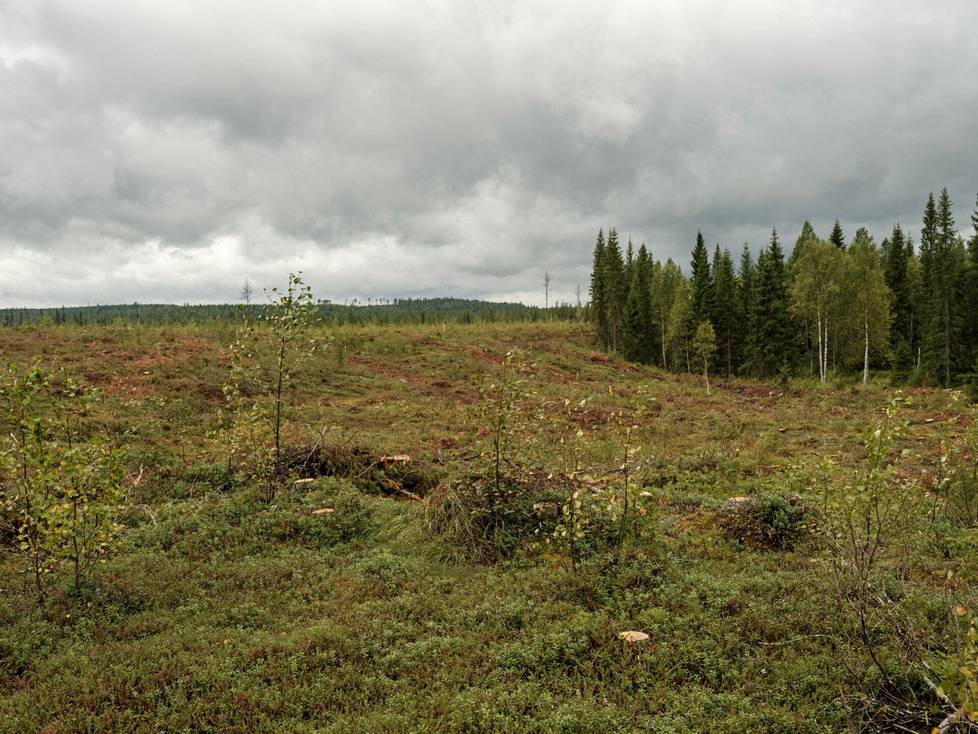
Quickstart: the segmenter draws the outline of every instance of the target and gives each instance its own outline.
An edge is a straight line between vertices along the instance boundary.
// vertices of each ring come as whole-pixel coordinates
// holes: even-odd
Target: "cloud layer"
[[[685,264],[696,230],[726,246],[761,245],[774,225],[792,242],[806,217],[825,233],[834,217],[881,234],[898,220],[915,232],[927,191],[949,185],[963,226],[978,188],[978,6],[970,0],[927,3],[726,1],[587,4],[544,2],[196,2],[0,0],[0,305],[233,300],[245,276],[267,288],[281,282],[290,269],[303,269],[318,295],[338,300],[355,296],[455,295],[542,301],[543,272],[550,271],[558,298],[572,300],[577,285],[586,286],[594,233],[609,224]]]

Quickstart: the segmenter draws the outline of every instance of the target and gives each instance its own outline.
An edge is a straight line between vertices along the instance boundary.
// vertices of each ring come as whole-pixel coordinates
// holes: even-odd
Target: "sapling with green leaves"
[[[913,401],[899,392],[889,402],[880,421],[867,432],[865,443],[867,457],[862,465],[854,468],[847,480],[839,481],[837,468],[827,458],[813,481],[822,487],[822,505],[818,520],[828,556],[833,596],[839,606],[840,618],[851,623],[851,640],[840,640],[840,644],[851,644],[853,652],[862,651],[867,658],[864,663],[858,655],[852,657],[851,675],[864,686],[864,695],[883,695],[874,705],[882,707],[899,703],[909,706],[916,695],[906,684],[914,675],[923,676],[923,657],[916,622],[902,604],[907,573],[904,564],[914,553],[913,543],[923,536],[927,520],[924,495],[915,480],[898,471],[900,459],[910,454],[908,449],[896,449],[909,424],[901,410]],[[891,649],[901,649],[900,674],[888,654]],[[867,675],[867,670],[876,670],[877,681]]]
[[[527,397],[526,386],[531,367],[522,351],[513,349],[507,352],[499,373],[491,378],[486,378],[480,386],[480,423],[488,440],[488,445],[484,455],[487,460],[489,475],[497,492],[502,491],[503,477],[503,466],[513,435],[519,426],[519,404]]]
[[[947,530],[954,527],[972,528],[978,526],[978,410],[971,404],[961,405],[962,393],[951,390],[941,419],[937,422],[938,440],[933,473],[931,517],[935,530]],[[958,435],[960,421],[966,423],[962,435]]]
[[[622,461],[618,469],[620,480],[619,486],[609,494],[610,502],[609,507],[613,518],[618,520],[615,551],[616,564],[621,564],[623,545],[631,516],[643,511],[640,502],[639,488],[634,478],[637,467],[634,457],[641,453],[641,447],[634,443],[635,432],[638,427],[630,418],[619,412],[615,417],[617,421],[621,440]]]
[[[590,483],[584,479],[584,459],[587,448],[587,440],[585,432],[580,428],[572,433],[560,436],[560,443],[564,450],[565,473],[567,480],[566,494],[559,508],[558,519],[548,540],[564,548],[572,568],[576,569],[581,555],[580,548],[603,510]],[[578,411],[583,410],[590,399],[586,397],[574,404],[567,398],[564,404],[572,417]]]
[[[480,401],[478,405],[475,426],[482,444],[477,468],[462,479],[448,482],[427,506],[426,521],[431,532],[449,540],[468,557],[486,561],[503,559],[521,544],[520,534],[535,523],[532,493],[513,446],[515,437],[526,437],[527,423],[522,414],[523,403],[532,396],[528,388],[532,369],[521,350],[510,350],[497,373],[483,376],[479,384]]]
[[[121,525],[115,521],[125,492],[123,453],[96,436],[81,441],[80,418],[100,396],[96,391],[80,387],[65,373],[55,385],[52,375],[37,364],[25,371],[11,364],[0,382],[0,403],[6,436],[0,447],[0,521],[24,560],[33,579],[37,601],[43,605],[48,593],[48,579],[66,564],[71,567],[76,594],[80,593],[93,565],[104,558],[114,545]]]
[[[274,469],[276,478],[282,477],[281,440],[283,389],[291,386],[298,367],[316,351],[317,343],[308,333],[318,320],[319,311],[314,302],[311,287],[303,282],[300,273],[290,273],[285,291],[273,288],[271,292],[271,301],[263,316],[263,320],[269,325],[275,351],[273,399],[274,455]]]
[[[935,658],[926,667],[939,675],[939,684],[925,676],[925,680],[934,693],[946,715],[932,730],[938,734],[945,734],[956,731],[968,732],[978,729],[978,619],[972,610],[958,603],[952,610],[956,626],[964,626],[964,631],[958,630],[959,648],[953,652]]]
[[[709,378],[709,366],[717,350],[716,337],[712,324],[708,321],[702,321],[698,326],[694,334],[692,345],[692,350],[697,359],[702,365],[707,394],[711,393]]]
[[[319,310],[313,298],[311,287],[302,280],[301,273],[290,273],[285,289],[273,288],[257,323],[246,321],[231,349],[232,367],[224,389],[229,412],[228,461],[245,451],[251,452],[251,475],[264,478],[267,499],[271,500],[284,473],[282,458],[282,436],[285,391],[293,385],[299,367],[316,353],[320,343],[311,332],[319,319]],[[250,386],[259,396],[255,399],[246,398],[245,385]],[[263,436],[265,425],[270,435]]]

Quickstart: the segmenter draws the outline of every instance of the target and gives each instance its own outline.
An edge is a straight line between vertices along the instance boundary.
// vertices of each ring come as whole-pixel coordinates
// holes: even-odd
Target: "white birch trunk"
[[[822,379],[823,383],[827,383],[829,344],[829,332],[828,319],[826,318],[824,325],[824,333],[822,341],[822,364],[821,368],[822,374]]]
[[[868,310],[864,315],[864,334],[865,338],[864,343],[864,359],[863,382],[864,385],[868,383],[869,371],[869,346],[870,348],[869,337]]]
[[[820,383],[825,384],[825,379],[823,363],[823,328],[820,304],[817,309],[817,345],[819,372]]]
[[[668,369],[666,345],[666,324],[664,319],[660,319],[661,329],[660,328],[661,339],[662,365],[663,369]]]

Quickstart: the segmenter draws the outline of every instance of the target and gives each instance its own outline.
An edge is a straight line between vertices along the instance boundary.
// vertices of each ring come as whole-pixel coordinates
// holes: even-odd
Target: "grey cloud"
[[[542,299],[542,270],[551,270],[558,298],[572,299],[576,284],[585,285],[595,230],[611,225],[684,264],[696,231],[737,251],[745,239],[761,246],[774,225],[791,244],[806,217],[824,230],[838,216],[850,233],[864,223],[881,236],[896,220],[913,230],[928,191],[949,185],[964,224],[978,188],[978,36],[978,6],[968,0],[925,4],[707,1],[680,5],[617,1],[603,7],[548,2],[313,3],[147,2],[0,2],[0,304],[233,299],[240,279],[282,280],[288,267],[303,267],[324,296],[440,294]]]

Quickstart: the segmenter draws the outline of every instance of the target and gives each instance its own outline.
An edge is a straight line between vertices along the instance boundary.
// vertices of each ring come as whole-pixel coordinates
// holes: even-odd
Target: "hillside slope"
[[[9,362],[40,356],[105,391],[94,420],[102,431],[129,446],[130,489],[122,546],[94,576],[95,583],[81,603],[65,589],[38,610],[16,555],[4,553],[0,605],[0,731],[592,732],[835,731],[896,721],[864,693],[887,685],[868,660],[837,590],[832,558],[809,526],[789,515],[793,506],[819,511],[818,476],[839,484],[867,458],[862,435],[878,422],[892,392],[883,386],[822,388],[719,379],[708,397],[699,378],[635,366],[593,350],[586,327],[575,323],[336,328],[330,348],[307,366],[288,398],[286,441],[295,456],[316,450],[333,462],[295,462],[295,473],[270,504],[248,483],[233,484],[224,469],[220,427],[231,327],[51,327],[0,330],[0,351]],[[447,489],[487,473],[485,400],[479,394],[513,348],[522,350],[528,365],[520,399],[508,423],[507,470],[544,485],[579,468],[612,488],[629,425],[634,453],[629,460],[644,506],[617,564],[610,549],[597,547],[574,566],[544,521],[497,563],[477,562],[429,529]],[[921,541],[900,587],[935,651],[946,633],[949,569],[961,580],[955,598],[973,599],[978,540],[973,527],[947,530],[941,547]],[[920,391],[904,414],[909,421],[900,471],[925,494],[939,436],[963,438],[971,425],[966,417],[951,423],[948,394]],[[769,498],[788,519],[729,521],[744,496]],[[879,628],[879,654],[898,672],[902,651],[889,629]],[[394,456],[415,474],[383,473],[384,457]],[[638,644],[618,639],[628,629],[650,635]]]

